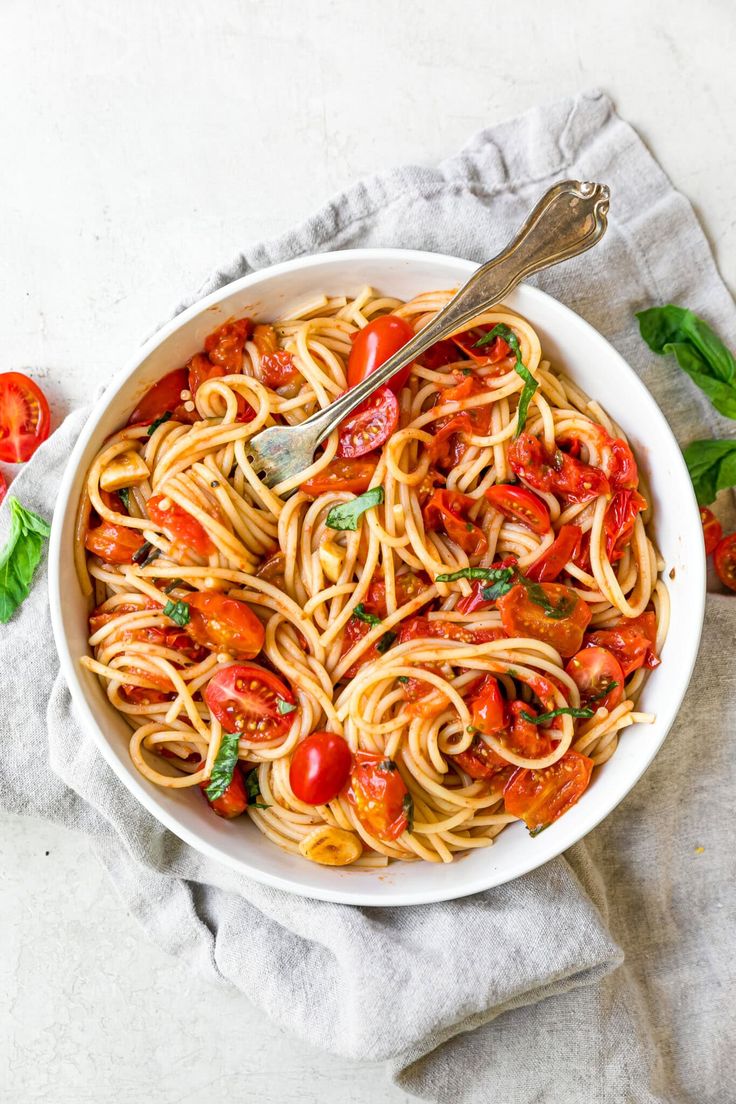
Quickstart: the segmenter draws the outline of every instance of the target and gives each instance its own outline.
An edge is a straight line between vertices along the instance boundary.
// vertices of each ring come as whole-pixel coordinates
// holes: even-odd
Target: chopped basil
[[[173,601],[169,600],[163,608],[163,613],[181,627],[185,627],[190,622],[190,611],[188,603],[181,601]]]
[[[386,759],[378,762],[378,770],[396,771],[397,767],[394,761],[390,759]]]
[[[600,700],[606,697],[609,692],[617,688],[620,684],[615,680],[613,680],[597,693],[588,699],[589,703],[592,703]]]
[[[383,654],[392,646],[398,635],[392,631],[387,631],[379,639],[375,646],[379,654]]]
[[[375,626],[381,624],[381,618],[365,610],[363,603],[359,603],[352,612],[355,617],[371,626]]]
[[[44,547],[50,533],[50,526],[45,520],[27,509],[14,497],[9,497],[9,509],[11,526],[8,540],[0,555],[0,622],[6,623],[29,594],[33,577],[40,562]]]
[[[383,503],[384,499],[384,492],[383,487],[379,486],[370,489],[352,500],[331,508],[326,517],[326,525],[334,530],[343,531],[357,531],[358,521],[362,514],[368,510]]]
[[[473,374],[473,370],[469,368],[464,368],[461,370],[463,376],[470,376]]]
[[[468,725],[466,729],[468,733],[474,736],[480,734],[480,730],[472,725]]]
[[[120,488],[117,493],[123,504],[125,508],[128,513],[130,512],[130,498],[129,500],[130,488]]]
[[[204,791],[211,802],[222,796],[232,781],[238,758],[239,737],[237,733],[229,733],[223,732],[221,742],[213,766],[209,783]]]
[[[588,708],[564,707],[552,710],[535,716],[523,710],[520,712],[520,716],[527,722],[537,725],[546,723],[561,715],[568,715],[574,718],[581,719],[590,719],[594,714],[594,710]]]
[[[164,593],[169,594],[176,588],[184,583],[184,580],[180,578],[174,578],[164,589]]]
[[[494,601],[509,592],[514,584],[514,570],[511,568],[498,569],[498,579],[489,587],[482,588],[481,593],[482,598],[487,601]]]
[[[566,618],[574,609],[577,603],[577,597],[569,597],[563,596],[556,605],[551,603],[541,584],[532,581],[518,573],[519,580],[525,588],[530,600],[543,608],[546,617],[553,620],[560,620]]]
[[[494,581],[498,579],[501,573],[506,572],[511,573],[511,568],[503,568],[499,569],[493,568],[466,567],[451,573],[441,574],[435,577],[435,582],[453,582],[462,579],[474,580],[478,579],[483,580]]]
[[[507,325],[499,323],[474,344],[474,349],[488,344],[498,336],[505,340],[515,355],[514,369],[524,382],[518,405],[518,417],[515,435],[517,438],[523,430],[526,423],[529,403],[539,384],[522,361],[520,347],[517,337]]]
[[[151,436],[159,426],[165,423],[172,418],[173,414],[169,411],[165,411],[163,415],[153,421],[147,431],[147,435]]]
[[[296,711],[297,707],[296,705],[283,699],[278,699],[277,704],[277,709],[280,715],[286,715]]]
[[[407,827],[405,831],[412,832],[414,827],[414,803],[413,796],[408,792],[403,796],[402,807],[403,811],[407,818]]]
[[[259,783],[258,768],[254,768],[245,775],[245,788],[249,807],[262,810],[270,808],[269,805],[257,800],[261,795]]]
[[[409,677],[407,676],[402,675],[397,677],[397,681],[400,683],[405,684],[409,682]]]

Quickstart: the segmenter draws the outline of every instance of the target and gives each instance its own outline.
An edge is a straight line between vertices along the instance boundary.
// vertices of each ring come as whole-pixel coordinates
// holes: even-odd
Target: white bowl
[[[79,666],[79,657],[87,652],[87,605],[77,581],[73,561],[74,516],[87,469],[106,437],[126,422],[138,399],[156,379],[187,361],[221,320],[246,314],[267,321],[318,292],[351,295],[368,283],[388,295],[408,299],[423,291],[460,285],[476,267],[473,263],[443,255],[390,249],[367,249],[315,255],[275,266],[234,282],[186,310],[151,338],[120,372],[95,407],[77,443],[64,474],[53,522],[49,562],[51,615],[61,665],[82,724],[123,783],[162,824],[198,850],[256,880],[293,893],[330,901],[374,906],[407,905],[452,899],[508,882],[554,858],[590,831],[622,800],[654,758],[674,720],[689,681],[698,648],[704,608],[705,562],[700,520],[689,477],[678,446],[660,410],[638,377],[606,340],[574,313],[538,289],[523,285],[507,299],[508,304],[530,320],[540,334],[544,353],[562,366],[626,430],[653,495],[656,539],[666,564],[665,574],[671,598],[671,622],[660,665],[651,675],[641,697],[641,708],[656,714],[656,722],[624,730],[616,755],[599,770],[580,802],[536,839],[520,824],[507,828],[492,847],[471,852],[452,864],[397,863],[376,872],[322,867],[284,852],[267,840],[245,817],[230,823],[211,814],[197,791],[157,789],[138,773],[128,755],[129,727],[109,703],[96,677]]]

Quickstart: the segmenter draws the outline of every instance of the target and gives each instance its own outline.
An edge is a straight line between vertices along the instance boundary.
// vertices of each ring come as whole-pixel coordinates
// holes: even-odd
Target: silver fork
[[[501,253],[478,268],[435,318],[383,365],[354,387],[298,425],[268,427],[247,442],[246,451],[252,465],[267,486],[290,491],[288,484],[312,463],[316,447],[361,403],[402,368],[413,361],[435,343],[465,329],[473,319],[499,302],[522,280],[534,273],[580,254],[595,245],[605,233],[610,192],[607,186],[591,182],[563,181],[550,188],[535,207],[516,236]]]

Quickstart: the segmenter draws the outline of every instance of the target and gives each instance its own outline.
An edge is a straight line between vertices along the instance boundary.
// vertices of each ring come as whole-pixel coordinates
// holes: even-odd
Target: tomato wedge
[[[336,733],[322,731],[311,734],[297,746],[290,765],[289,780],[294,795],[306,804],[323,805],[334,799],[343,788],[350,774],[352,763],[352,753],[346,741]]]
[[[485,496],[492,506],[510,520],[523,525],[539,535],[547,533],[551,527],[550,515],[547,506],[540,498],[527,488],[504,484],[498,484],[491,487],[485,492]]]
[[[213,365],[217,365],[224,369],[223,374],[231,374],[241,372],[243,365],[243,354],[245,343],[252,329],[252,323],[250,319],[244,318],[238,320],[228,321],[207,336],[205,340],[204,349]]]
[[[163,527],[173,538],[201,556],[209,556],[215,551],[215,547],[203,526],[183,508],[164,495],[158,494],[148,498],[147,509],[151,521]]]
[[[473,779],[490,779],[506,769],[509,773],[516,769],[490,748],[480,737],[476,736],[467,750],[456,754],[452,757],[459,767]]]
[[[364,752],[356,752],[346,793],[361,823],[368,833],[387,843],[396,839],[408,828],[408,791],[395,763],[382,755]]]
[[[585,647],[601,647],[611,652],[620,664],[625,677],[644,665],[650,668],[658,666],[660,662],[655,651],[657,631],[655,611],[647,610],[636,618],[631,619],[621,618],[616,626],[611,629],[597,630],[585,636]]]
[[[516,476],[538,490],[551,491],[568,502],[583,503],[601,494],[610,494],[610,484],[604,472],[600,469],[584,463],[558,448],[550,459],[547,455],[540,440],[525,431],[511,444],[508,454],[509,462]]]
[[[722,537],[722,526],[711,510],[707,507],[700,507],[700,516],[703,530],[706,555],[710,555],[715,549]]]
[[[497,600],[497,607],[501,615],[503,627],[509,636],[531,637],[549,644],[565,657],[573,656],[581,648],[584,632],[592,616],[588,604],[567,587],[556,583],[538,583],[525,586],[519,583]]]
[[[619,438],[610,441],[611,458],[608,475],[612,488],[619,490],[624,489],[637,489],[639,480],[637,464],[630,448],[626,442]]]
[[[87,550],[107,563],[126,564],[134,562],[133,557],[143,546],[145,542],[139,530],[103,520],[98,526],[88,531],[85,538],[85,546]]]
[[[265,628],[246,603],[214,591],[198,591],[187,598],[190,614],[187,630],[196,642],[214,651],[225,650],[240,659],[253,659],[262,648],[265,637]]]
[[[347,491],[357,494],[362,493],[368,489],[377,465],[377,459],[371,456],[363,458],[335,458],[325,468],[300,485],[300,490],[314,497],[332,491]]]
[[[472,726],[481,732],[487,734],[496,733],[504,728],[507,722],[505,702],[496,679],[491,674],[484,678],[477,694],[473,698],[470,704],[472,716]]]
[[[272,741],[287,734],[295,717],[296,703],[291,690],[272,672],[255,664],[236,664],[221,669],[209,682],[204,692],[204,697],[209,709],[227,732],[240,734],[249,741],[258,742]]]
[[[199,387],[208,380],[222,377],[229,374],[237,373],[238,369],[229,369],[221,363],[213,363],[205,354],[197,354],[188,362],[188,387],[193,397],[197,394]],[[246,423],[255,417],[256,411],[240,394],[236,394],[237,411],[238,410],[236,421]],[[200,418],[196,411],[194,417]]]
[[[605,648],[595,646],[584,649],[576,654],[567,665],[566,671],[572,678],[579,690],[581,705],[585,707],[613,709],[623,700],[624,674],[620,664],[613,654]]]
[[[558,532],[557,536],[551,546],[526,571],[527,577],[538,582],[553,582],[564,569],[566,565],[572,558],[582,537],[582,531],[580,527],[575,525],[563,525]]]
[[[232,819],[242,814],[248,805],[247,793],[240,764],[236,763],[231,781],[221,796],[212,801],[205,792],[210,780],[205,780],[199,784],[210,807],[217,815],[225,819]]]
[[[504,791],[505,810],[508,814],[522,819],[533,834],[540,832],[566,812],[577,802],[589,785],[594,762],[589,758],[570,749],[560,760],[548,767],[540,769],[521,769],[514,773]]]
[[[444,530],[448,537],[470,556],[479,556],[484,554],[488,547],[487,539],[482,529],[471,522],[464,514],[476,503],[471,497],[455,491],[445,490],[436,490],[425,505],[422,511],[425,527],[430,531]]]
[[[623,554],[627,545],[631,539],[636,519],[641,510],[646,509],[647,504],[645,499],[635,490],[624,489],[616,491],[606,508],[604,519],[604,528],[606,539],[606,552],[611,563],[617,562]]]
[[[433,345],[422,354],[419,360],[423,367],[432,370],[436,370],[449,364],[454,363],[461,359],[458,355],[458,350],[455,342],[448,340],[441,340]]]
[[[337,456],[341,458],[361,457],[383,445],[395,430],[399,419],[399,406],[395,395],[389,386],[383,385],[340,424]]]
[[[719,579],[727,588],[736,591],[736,534],[730,534],[720,540],[714,551],[714,563]]]
[[[196,411],[189,412],[185,410],[181,392],[189,389],[189,374],[187,368],[181,368],[168,373],[148,389],[130,416],[128,425],[149,424],[157,420],[168,412],[178,421],[191,424],[200,417]]]
[[[451,340],[469,357],[473,359],[478,365],[489,365],[498,363],[510,355],[511,350],[507,342],[500,336],[495,337],[489,344],[476,348],[478,342],[493,328],[490,324],[476,327],[453,336]]]
[[[401,606],[413,598],[429,585],[425,577],[423,578],[411,571],[407,571],[395,577],[395,590],[397,606]],[[386,594],[386,586],[384,578],[378,577],[372,582],[363,603],[365,610],[382,618],[387,615]]]
[[[48,438],[50,430],[50,413],[48,403],[43,393],[36,383],[24,374],[17,372],[0,373],[0,461],[11,463],[25,462],[33,455],[40,444]]]
[[[403,347],[414,335],[413,329],[404,319],[391,314],[375,318],[355,335],[348,362],[347,379],[349,387],[353,387],[372,373]],[[388,385],[394,392],[400,391],[407,381],[411,372],[411,364],[393,374]]]

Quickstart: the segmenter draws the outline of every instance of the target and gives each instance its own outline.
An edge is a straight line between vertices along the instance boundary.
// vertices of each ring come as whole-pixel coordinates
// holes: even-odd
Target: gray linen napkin
[[[362,1059],[387,1060],[394,1079],[408,1091],[435,1101],[580,1102],[726,1101],[729,1097],[725,1058],[734,1041],[732,928],[736,901],[732,859],[736,842],[729,800],[736,778],[725,732],[736,694],[729,647],[736,623],[736,598],[710,596],[704,643],[692,687],[676,725],[656,763],[621,807],[568,855],[513,883],[459,902],[408,909],[363,909],[310,902],[257,885],[202,857],[155,822],[124,789],[79,728],[57,668],[42,572],[32,596],[0,637],[0,715],[5,719],[0,755],[0,801],[8,811],[53,818],[89,834],[125,903],[154,940],[209,977],[236,986],[278,1023],[326,1050]],[[609,233],[594,253],[545,274],[536,282],[588,319],[618,347],[655,394],[682,444],[695,436],[733,432],[671,362],[652,359],[636,334],[633,311],[654,302],[672,300],[693,307],[736,344],[736,314],[689,204],[676,193],[633,131],[617,117],[605,95],[593,93],[543,108],[479,134],[461,153],[435,169],[408,167],[375,177],[340,195],[298,229],[272,242],[255,246],[213,275],[195,298],[249,271],[308,252],[362,245],[389,245],[436,250],[482,260],[498,249],[551,181],[567,176],[605,180],[614,191]],[[62,467],[87,414],[73,414],[23,471],[12,489],[26,505],[49,517]],[[38,734],[47,728],[48,752]]]

